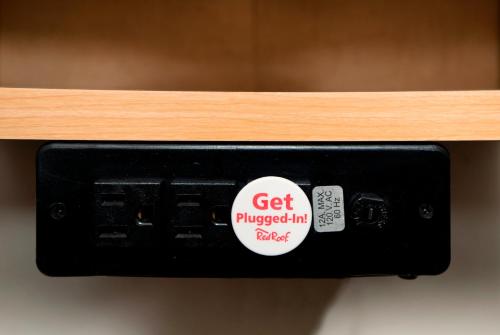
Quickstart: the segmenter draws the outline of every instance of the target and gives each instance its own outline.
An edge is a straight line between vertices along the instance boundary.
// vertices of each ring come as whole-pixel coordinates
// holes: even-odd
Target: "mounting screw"
[[[53,203],[50,207],[50,214],[51,218],[58,221],[63,219],[66,216],[67,212],[66,206],[64,203],[58,202],[57,203]]]
[[[428,204],[421,204],[419,207],[419,213],[421,218],[426,219],[431,219],[434,215],[434,210],[432,206]]]

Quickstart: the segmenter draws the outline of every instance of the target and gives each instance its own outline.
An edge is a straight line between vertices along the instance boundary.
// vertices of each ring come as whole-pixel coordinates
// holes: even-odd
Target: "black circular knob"
[[[353,221],[354,225],[358,228],[381,229],[389,222],[389,212],[387,204],[385,200],[377,194],[369,193],[364,193],[360,194],[357,194],[353,199],[351,203],[351,210],[350,216]]]

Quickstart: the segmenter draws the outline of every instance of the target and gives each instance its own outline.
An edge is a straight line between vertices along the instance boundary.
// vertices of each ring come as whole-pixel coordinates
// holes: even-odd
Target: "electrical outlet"
[[[45,144],[38,153],[37,182],[37,263],[41,271],[52,276],[96,275],[239,277],[330,277],[394,275],[410,278],[420,275],[434,275],[446,270],[450,260],[449,156],[440,145],[421,143],[175,143],[67,143]]]

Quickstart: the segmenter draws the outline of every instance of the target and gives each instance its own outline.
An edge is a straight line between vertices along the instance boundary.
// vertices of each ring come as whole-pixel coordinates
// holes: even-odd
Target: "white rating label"
[[[318,186],[313,189],[313,193],[312,197],[313,201],[314,229],[318,232],[336,232],[344,230],[345,228],[344,201],[343,190],[341,186]]]
[[[247,184],[237,195],[232,206],[232,226],[237,237],[244,246],[256,253],[268,256],[280,255],[291,251],[301,244],[309,232],[312,220],[312,214],[311,205],[306,195],[298,185],[287,179],[279,177],[270,176],[257,179]]]

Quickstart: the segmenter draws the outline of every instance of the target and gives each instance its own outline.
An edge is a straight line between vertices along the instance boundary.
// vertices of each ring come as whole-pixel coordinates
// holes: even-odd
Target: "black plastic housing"
[[[37,265],[44,274],[56,276],[102,275],[200,277],[334,277],[384,275],[397,275],[408,277],[439,274],[446,269],[450,261],[450,211],[449,158],[446,149],[436,144],[288,143],[239,143],[77,143],[48,143],[39,150],[37,161]],[[229,212],[236,194],[247,182],[263,176],[280,176],[294,181],[311,197],[312,188],[319,185],[341,185],[344,189],[346,228],[342,232],[319,233],[312,227],[304,242],[294,250],[281,256],[262,256],[249,251],[237,239],[232,229]],[[367,211],[371,214],[381,211],[376,222],[368,222],[364,216]]]

